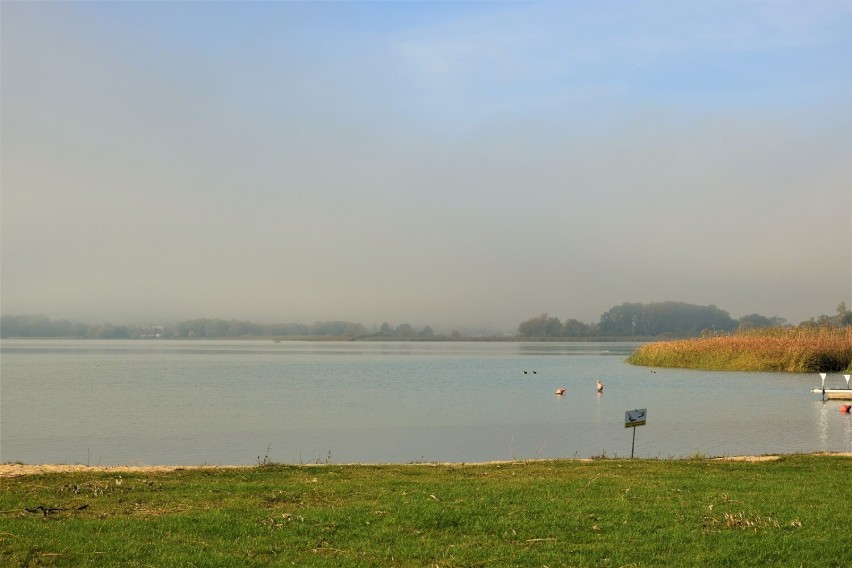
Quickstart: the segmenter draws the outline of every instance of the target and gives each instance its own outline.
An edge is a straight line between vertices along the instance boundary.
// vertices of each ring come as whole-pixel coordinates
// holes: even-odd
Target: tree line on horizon
[[[123,339],[154,338],[181,338],[188,339],[254,337],[284,338],[307,337],[349,338],[370,337],[401,338],[431,337],[435,334],[430,326],[416,330],[408,323],[392,326],[386,322],[374,333],[361,324],[345,321],[316,322],[312,324],[296,323],[285,323],[263,324],[233,319],[203,318],[183,321],[173,325],[115,325],[111,323],[91,324],[75,322],[65,319],[53,320],[43,315],[10,315],[0,317],[0,337]]]
[[[786,319],[775,316],[769,317],[754,313],[736,319],[714,305],[702,306],[681,302],[668,301],[647,303],[623,303],[602,314],[598,323],[584,323],[574,319],[567,319],[563,322],[545,313],[518,324],[518,336],[530,338],[576,338],[609,337],[696,337],[707,331],[723,333],[758,327],[775,327],[787,325]],[[837,326],[852,325],[852,313],[845,307],[845,301],[838,304],[836,316],[823,315],[800,323],[800,325],[832,325]]]
[[[287,338],[315,337],[320,338],[454,339],[462,337],[455,329],[449,336],[436,334],[429,325],[417,330],[407,323],[393,326],[386,322],[378,329],[368,330],[363,324],[344,321],[316,322],[312,324],[294,323],[263,324],[233,319],[203,318],[183,321],[173,325],[140,325],[86,324],[65,319],[51,320],[45,315],[7,315],[0,318],[0,337],[123,339],[150,338],[184,338],[188,339],[252,337]],[[572,318],[562,321],[545,313],[522,322],[518,325],[517,336],[524,338],[563,338],[586,339],[602,337],[696,337],[706,331],[725,332],[754,327],[771,327],[788,325],[783,318],[752,314],[736,319],[714,305],[705,306],[670,301],[653,303],[623,303],[604,312],[597,323],[584,323]],[[852,313],[841,301],[834,316],[824,315],[805,321],[799,325],[852,325]]]
[[[353,337],[370,334],[362,324],[342,321],[316,322],[312,324],[290,323],[263,324],[233,319],[203,318],[183,321],[173,325],[137,325],[89,324],[70,321],[66,319],[52,320],[43,315],[24,315],[20,316],[3,316],[0,320],[0,337],[57,337],[107,339],[164,338],[214,338],[237,337]]]

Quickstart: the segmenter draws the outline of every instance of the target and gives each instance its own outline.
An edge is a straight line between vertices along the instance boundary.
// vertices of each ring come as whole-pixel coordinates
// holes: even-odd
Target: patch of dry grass
[[[630,355],[627,361],[633,365],[721,370],[792,372],[838,372],[852,369],[852,325],[840,328],[825,326],[801,326],[793,328],[761,328],[721,335],[708,335],[698,338],[650,343],[640,347]]]

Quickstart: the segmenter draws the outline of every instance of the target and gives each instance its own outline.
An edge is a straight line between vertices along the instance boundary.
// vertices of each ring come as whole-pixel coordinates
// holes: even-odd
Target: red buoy
[[[565,391],[565,389],[564,388],[560,388],[555,391],[556,396],[557,395],[564,395]]]
[[[839,406],[839,408],[840,412],[844,413],[848,413],[852,412],[852,405],[846,404]]]

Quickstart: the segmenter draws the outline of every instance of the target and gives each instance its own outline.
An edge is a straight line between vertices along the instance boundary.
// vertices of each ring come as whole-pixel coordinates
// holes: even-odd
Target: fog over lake
[[[630,455],[633,431],[624,427],[626,410],[647,408],[647,424],[636,429],[635,456],[655,458],[852,450],[852,417],[838,411],[840,401],[823,402],[809,390],[819,385],[819,376],[775,373],[725,373],[633,367],[623,361],[634,345],[622,343],[433,343],[361,342],[4,340],[0,349],[0,460],[31,463],[138,464],[253,464],[265,459],[289,463],[327,462],[340,463],[475,462],[497,460]],[[829,376],[828,386],[843,386],[842,375]],[[596,378],[605,383],[602,396],[595,391]],[[566,388],[565,396],[554,395],[556,388]]]
[[[619,303],[676,301],[720,307],[736,318],[755,313],[796,323],[852,303],[852,5],[848,2],[696,2],[1,2],[2,94],[0,269],[2,314],[37,314],[96,323],[165,323],[203,317],[273,322],[354,321],[370,327],[383,324],[511,333],[521,321],[542,313],[591,323]]]

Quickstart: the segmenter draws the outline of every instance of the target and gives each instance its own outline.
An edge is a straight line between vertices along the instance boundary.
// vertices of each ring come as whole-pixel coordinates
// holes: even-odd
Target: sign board
[[[627,428],[645,425],[647,416],[647,409],[637,409],[633,410],[626,411],[625,416],[625,428]]]

